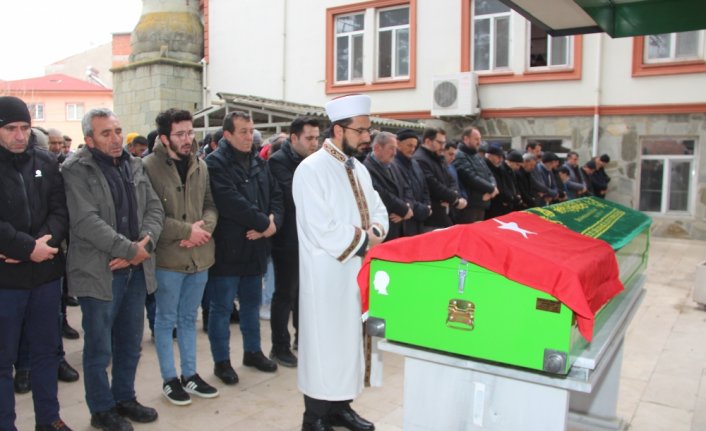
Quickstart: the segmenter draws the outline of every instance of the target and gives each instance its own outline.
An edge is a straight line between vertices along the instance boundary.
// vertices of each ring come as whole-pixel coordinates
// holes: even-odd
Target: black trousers
[[[304,419],[304,423],[313,423],[316,419],[325,418],[329,415],[339,412],[348,408],[352,400],[338,401],[321,400],[309,397],[304,394],[304,402],[305,406]]]
[[[271,307],[271,320],[270,320],[273,350],[282,349],[289,349],[291,340],[288,328],[289,316],[292,311],[294,330],[298,332],[299,308],[299,267],[298,250],[273,250],[272,253],[275,281]]]

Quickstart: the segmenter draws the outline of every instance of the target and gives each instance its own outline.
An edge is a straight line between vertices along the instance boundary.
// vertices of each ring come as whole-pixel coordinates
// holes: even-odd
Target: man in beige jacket
[[[158,137],[152,153],[144,159],[145,168],[154,188],[162,203],[165,214],[164,228],[156,247],[157,263],[156,277],[158,286],[155,296],[157,305],[154,331],[156,347],[163,384],[163,393],[167,400],[176,405],[187,405],[191,403],[190,394],[204,398],[218,397],[218,391],[200,378],[196,371],[196,345],[195,324],[197,312],[208,277],[208,268],[214,264],[214,242],[211,236],[217,221],[217,211],[211,195],[208,171],[205,162],[196,157],[192,116],[185,110],[169,109],[159,114],[156,118]],[[181,380],[178,377],[174,362],[172,331],[178,326],[177,339],[180,353],[181,369]]]

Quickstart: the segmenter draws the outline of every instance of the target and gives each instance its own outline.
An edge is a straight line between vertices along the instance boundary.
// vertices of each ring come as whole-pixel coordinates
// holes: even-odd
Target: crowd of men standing
[[[320,296],[321,272],[312,273],[309,265],[331,267],[331,281],[350,272],[349,293],[356,294],[354,276],[364,251],[378,243],[460,223],[470,223],[533,207],[589,195],[604,196],[609,179],[603,169],[607,156],[597,157],[580,166],[576,152],[569,152],[563,166],[556,155],[531,142],[524,153],[483,144],[479,130],[469,126],[455,143],[439,128],[390,132],[370,130],[368,97],[353,96],[326,106],[332,125],[323,145],[318,119],[295,118],[287,136],[264,151],[253,144],[257,132],[249,115],[238,111],[227,114],[219,137],[196,146],[192,115],[187,110],[169,109],[156,116],[155,131],[146,138],[133,133],[124,147],[123,130],[117,115],[108,109],[91,109],[81,121],[85,144],[73,154],[65,148],[66,138],[51,129],[46,150],[40,145],[25,102],[13,97],[0,97],[0,193],[7,204],[0,207],[0,367],[0,430],[16,430],[12,373],[24,351],[31,377],[37,430],[71,430],[60,418],[56,384],[64,363],[60,335],[68,325],[61,313],[62,283],[69,285],[65,298],[78,297],[84,335],[83,364],[85,395],[93,427],[105,430],[133,430],[131,423],[156,421],[157,411],[138,402],[135,387],[147,295],[154,293],[155,311],[153,332],[165,397],[175,405],[190,405],[192,395],[211,399],[220,393],[197,374],[195,321],[199,305],[209,317],[208,334],[216,377],[225,385],[237,385],[239,378],[231,363],[229,324],[234,300],[239,301],[244,365],[272,373],[280,365],[296,367],[300,280],[306,280],[308,295]],[[303,429],[330,430],[331,423],[355,430],[374,430],[374,426],[350,409],[350,401],[360,390],[356,375],[346,375],[347,361],[323,361],[339,375],[352,377],[350,388],[331,395],[317,361],[340,352],[325,352],[341,333],[333,331],[330,340],[320,329],[315,304],[307,297],[301,319],[305,328],[318,334],[303,338],[302,355],[308,355],[306,367],[300,368],[300,387],[306,396]],[[274,265],[275,287],[271,310],[272,350],[268,356],[262,352],[259,313],[263,278],[270,256]],[[333,226],[357,212],[362,226],[335,231]],[[354,194],[329,195],[337,180]],[[172,339],[176,337],[180,363],[177,372]],[[359,342],[357,323],[350,327],[350,339]],[[294,343],[287,327],[291,313],[295,331]],[[355,307],[342,311],[358,322]],[[360,366],[353,348],[351,367]],[[332,185],[321,179],[330,173]],[[320,248],[335,257],[322,257]]]

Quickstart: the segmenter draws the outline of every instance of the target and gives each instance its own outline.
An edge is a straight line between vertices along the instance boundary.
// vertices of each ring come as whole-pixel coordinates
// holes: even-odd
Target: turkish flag
[[[375,259],[397,262],[439,261],[457,256],[517,282],[552,295],[576,313],[579,331],[587,340],[591,342],[595,313],[612,298],[624,289],[619,279],[619,270],[614,251],[608,243],[575,232],[561,225],[547,221],[536,215],[525,212],[514,212],[503,216],[474,224],[460,225],[412,237],[402,238],[379,245],[371,249],[365,258],[357,279],[361,293],[363,313],[368,311],[370,260]]]

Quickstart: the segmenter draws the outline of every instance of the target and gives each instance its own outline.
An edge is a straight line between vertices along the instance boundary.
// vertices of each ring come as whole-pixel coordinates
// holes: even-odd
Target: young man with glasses
[[[155,293],[156,311],[154,332],[155,342],[163,384],[163,395],[174,405],[187,405],[191,403],[190,394],[203,398],[212,398],[218,396],[218,390],[202,380],[196,371],[196,316],[208,277],[208,270],[215,262],[215,246],[212,235],[216,225],[218,214],[211,194],[208,172],[205,162],[196,156],[192,115],[186,110],[169,109],[156,116],[158,138],[152,153],[144,159],[145,169],[162,203],[165,213],[164,227],[156,248],[157,264],[156,276],[158,287]],[[178,376],[174,362],[172,333],[176,327],[181,366],[181,380]]]

